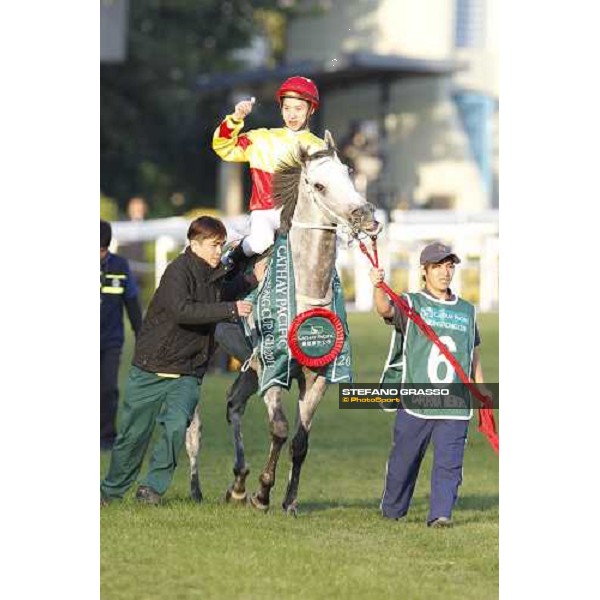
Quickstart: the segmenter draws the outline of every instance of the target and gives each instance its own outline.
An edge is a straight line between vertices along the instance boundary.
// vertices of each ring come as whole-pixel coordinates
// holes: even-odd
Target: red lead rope
[[[412,308],[405,299],[397,295],[384,281],[378,285],[390,298],[403,313],[414,322],[428,339],[438,347],[440,351],[451,364],[461,380],[477,398],[483,407],[478,410],[479,420],[478,430],[485,435],[495,452],[499,454],[499,438],[490,399],[482,394],[466,374],[456,359],[430,326],[423,320],[419,313]],[[379,268],[376,238],[372,237],[373,258],[363,242],[358,240],[360,249],[364,253],[375,268]]]

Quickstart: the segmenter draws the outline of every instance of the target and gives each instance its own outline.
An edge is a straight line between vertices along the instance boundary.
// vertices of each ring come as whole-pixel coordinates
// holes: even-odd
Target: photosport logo
[[[479,408],[479,401],[464,383],[438,384],[409,384],[397,383],[390,385],[377,383],[338,384],[338,400],[340,409],[394,409],[401,408],[411,411],[418,412],[425,411],[424,414],[438,414],[442,416],[446,414],[450,417],[469,414],[471,410]],[[492,408],[499,408],[499,383],[490,383],[485,386],[491,396]]]

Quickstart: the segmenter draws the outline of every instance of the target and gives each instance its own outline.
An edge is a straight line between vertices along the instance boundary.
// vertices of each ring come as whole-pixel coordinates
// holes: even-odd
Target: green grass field
[[[454,516],[455,528],[447,530],[430,530],[425,525],[428,503],[431,449],[425,459],[410,512],[402,522],[384,520],[378,511],[394,416],[377,410],[338,410],[336,385],[331,387],[319,408],[311,431],[310,448],[300,481],[300,513],[297,519],[284,515],[280,507],[286,483],[289,464],[287,448],[281,459],[269,514],[224,504],[223,495],[232,478],[233,450],[230,431],[224,417],[224,394],[234,375],[208,375],[203,385],[201,402],[204,432],[200,471],[205,501],[199,506],[188,500],[187,457],[183,451],[175,479],[162,507],[138,506],[130,496],[101,510],[101,595],[103,599],[261,599],[401,598],[405,600],[484,600],[498,597],[498,459],[476,428],[476,418],[472,421],[464,467],[464,479]],[[372,314],[349,315],[356,382],[376,382],[387,353],[390,329]],[[259,397],[251,398],[245,416],[244,442],[251,471],[248,481],[253,492],[269,445],[266,411]],[[483,364],[487,381],[498,382],[498,314],[479,315]],[[296,409],[291,395],[286,398],[287,417],[293,424]],[[126,346],[121,376],[123,381],[131,355],[131,345]],[[101,474],[106,473],[109,455],[101,456]]]

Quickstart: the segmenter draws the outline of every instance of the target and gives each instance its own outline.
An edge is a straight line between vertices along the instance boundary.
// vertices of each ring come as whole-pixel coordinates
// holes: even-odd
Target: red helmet
[[[294,76],[287,79],[276,92],[276,98],[280,105],[284,97],[296,97],[308,101],[311,105],[311,106],[315,112],[319,106],[319,92],[314,82],[310,79],[300,76]]]

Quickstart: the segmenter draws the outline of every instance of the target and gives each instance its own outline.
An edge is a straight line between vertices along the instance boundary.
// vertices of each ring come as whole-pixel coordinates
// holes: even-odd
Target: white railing
[[[386,225],[377,242],[380,265],[386,272],[387,282],[391,281],[396,271],[404,271],[407,289],[416,290],[421,288],[421,275],[419,261],[421,250],[426,244],[438,240],[450,245],[462,261],[451,286],[455,292],[468,294],[482,312],[499,310],[499,234],[498,211],[492,210],[476,213],[438,210],[424,211],[393,211],[391,222]],[[355,243],[351,248],[340,245],[338,251],[338,266],[343,274],[352,273],[355,295],[354,300],[348,303],[348,310],[367,311],[372,309],[372,288],[368,276],[371,265]],[[469,272],[472,281],[467,285],[466,276]]]
[[[458,294],[467,290],[465,279],[468,271],[474,276],[467,289],[482,312],[498,310],[499,300],[499,233],[498,210],[491,210],[475,213],[436,210],[424,211],[393,211],[392,222],[387,224],[378,239],[380,266],[385,269],[389,282],[393,273],[399,271],[404,272],[408,289],[419,289],[421,285],[419,257],[422,248],[431,241],[439,240],[450,245],[463,261],[456,272],[452,287]],[[113,250],[117,251],[120,244],[139,241],[155,241],[155,277],[157,285],[168,263],[169,253],[185,247],[189,220],[182,217],[137,222],[113,222]],[[367,311],[372,309],[372,288],[368,276],[370,263],[355,244],[349,246],[339,241],[337,266],[344,282],[352,284],[355,298],[349,298],[348,310]],[[243,236],[248,226],[248,215],[236,217],[226,217],[222,219],[227,228],[230,239],[237,239]],[[351,276],[354,281],[345,281]]]

